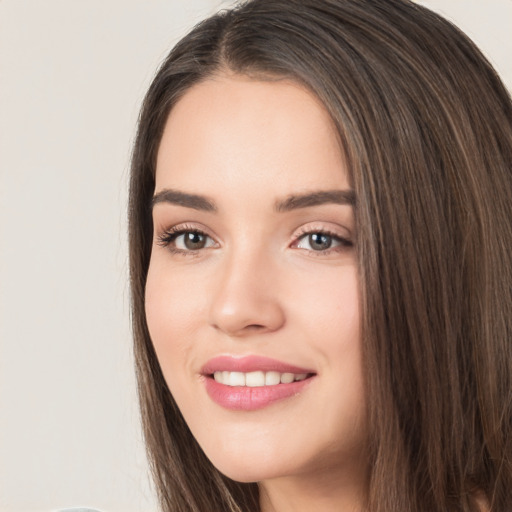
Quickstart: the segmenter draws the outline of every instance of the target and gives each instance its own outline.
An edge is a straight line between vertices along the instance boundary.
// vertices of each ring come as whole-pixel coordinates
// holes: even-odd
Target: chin
[[[243,483],[249,483],[258,482],[282,476],[291,472],[291,468],[285,468],[280,464],[276,464],[276,456],[269,457],[264,460],[257,460],[253,457],[246,456],[238,454],[232,458],[220,457],[209,457],[210,461],[222,474],[235,481]]]
[[[214,464],[217,469],[224,475],[232,480],[242,483],[254,483],[275,478],[282,475],[270,470],[249,468],[247,464],[242,467],[235,465],[219,466]]]

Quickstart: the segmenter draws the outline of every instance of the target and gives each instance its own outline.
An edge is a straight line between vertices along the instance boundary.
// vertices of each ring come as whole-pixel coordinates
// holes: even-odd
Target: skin
[[[216,211],[204,211],[164,200],[153,206],[154,240],[146,288],[146,314],[151,337],[167,383],[194,436],[216,468],[234,480],[260,483],[262,511],[287,510],[359,511],[364,493],[366,424],[361,356],[359,291],[354,242],[356,230],[352,205],[329,203],[277,212],[274,204],[294,195],[320,191],[350,191],[350,182],[337,134],[329,115],[317,99],[305,89],[288,81],[258,81],[235,75],[220,75],[194,86],[175,105],[166,124],[157,159],[155,195],[169,189],[206,197],[216,205]],[[254,411],[231,411],[213,402],[206,392],[201,367],[211,358],[221,355],[241,356],[260,355],[312,370],[315,374],[300,393]],[[184,244],[184,235],[168,235],[170,229],[204,232],[204,248],[192,250]],[[311,243],[308,233],[330,233],[331,247],[324,250]]]

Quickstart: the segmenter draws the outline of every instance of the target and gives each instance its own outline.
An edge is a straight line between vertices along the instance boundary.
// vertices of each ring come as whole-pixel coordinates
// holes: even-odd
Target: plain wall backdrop
[[[91,506],[107,512],[137,512],[158,510],[149,480],[139,424],[131,347],[126,230],[125,219],[130,148],[141,99],[159,63],[179,37],[205,16],[230,3],[213,0],[0,0],[0,512],[46,512],[70,506]],[[512,82],[512,0],[423,0],[418,2],[445,14],[472,37],[496,67],[511,90]]]

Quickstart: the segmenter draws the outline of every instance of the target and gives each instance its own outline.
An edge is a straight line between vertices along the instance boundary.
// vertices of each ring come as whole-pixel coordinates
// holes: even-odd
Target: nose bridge
[[[279,300],[277,263],[271,252],[261,246],[257,247],[251,243],[235,246],[229,250],[223,259],[216,284],[216,292],[212,298],[211,311],[211,322],[214,327],[232,336],[242,336],[256,331],[260,333],[276,331],[284,322],[284,313]]]

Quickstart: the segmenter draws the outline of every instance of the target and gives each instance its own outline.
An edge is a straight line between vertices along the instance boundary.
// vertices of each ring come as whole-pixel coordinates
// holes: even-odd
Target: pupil
[[[314,233],[309,235],[309,239],[310,245],[313,249],[318,250],[324,250],[329,249],[332,243],[332,237],[328,235],[321,233]]]
[[[185,234],[184,244],[187,248],[192,250],[196,249],[200,249],[204,247],[205,243],[205,236],[200,233],[196,232],[190,232]]]

